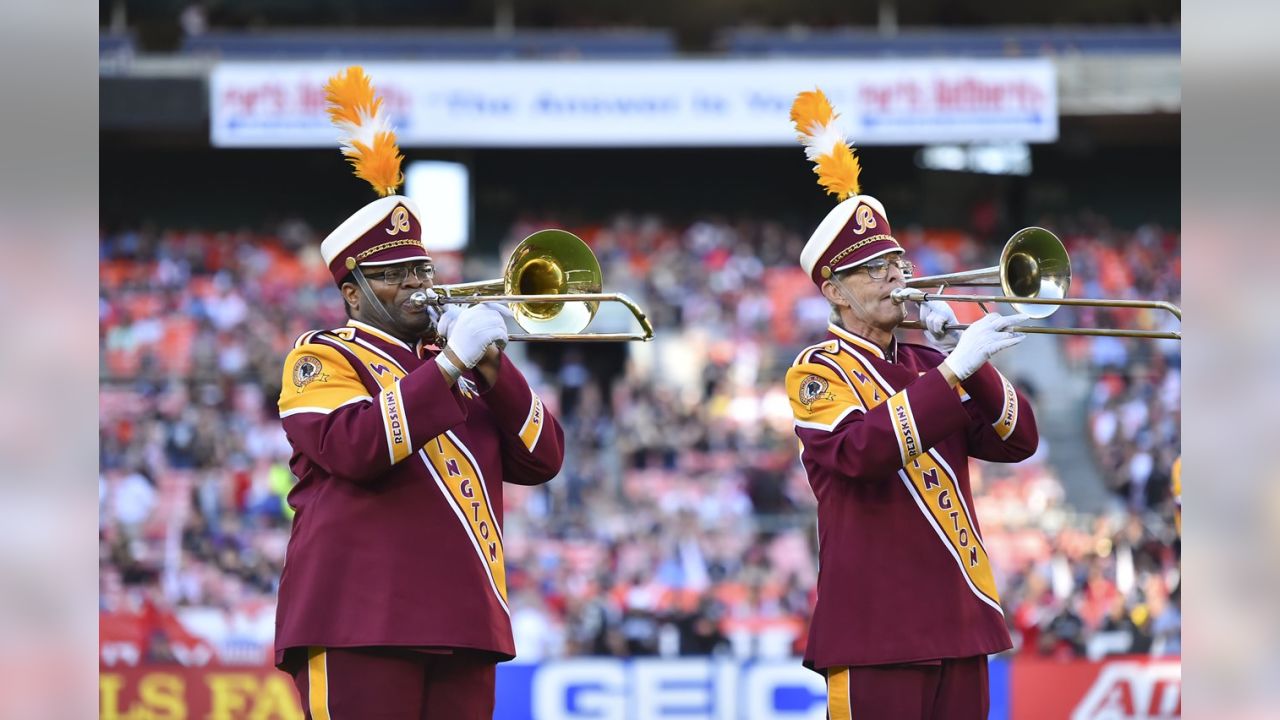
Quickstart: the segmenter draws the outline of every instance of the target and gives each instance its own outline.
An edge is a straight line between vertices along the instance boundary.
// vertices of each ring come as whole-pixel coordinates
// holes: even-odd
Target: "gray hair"
[[[844,328],[840,310],[842,306],[828,300],[830,307],[829,322],[837,327]],[[829,281],[836,282],[834,281],[842,280],[852,274],[856,268],[851,268],[833,273]]]
[[[829,323],[839,327],[843,327],[842,323],[842,319],[840,311],[840,306],[829,302],[830,308]]]

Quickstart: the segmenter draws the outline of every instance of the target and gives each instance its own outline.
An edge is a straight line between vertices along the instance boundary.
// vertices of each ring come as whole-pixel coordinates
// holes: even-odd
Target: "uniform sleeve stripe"
[[[395,464],[395,451],[391,431],[391,422],[388,409],[388,398],[392,391],[386,390],[379,394],[379,406],[384,426],[384,435],[387,445],[389,460],[391,464]]]
[[[523,425],[518,434],[528,450],[532,453],[540,438],[543,427],[544,413],[542,402],[537,394],[533,393],[529,413]]]
[[[401,380],[394,381],[394,387],[401,404],[401,420],[403,427],[403,435],[405,442],[405,457],[408,457],[413,452],[412,443],[412,434],[409,425],[409,420],[408,413],[403,404],[403,393],[401,389]]]
[[[398,381],[380,393],[379,402],[384,424],[384,433],[387,443],[390,463],[394,464],[409,456],[410,452],[407,430],[404,420],[403,404]]]
[[[898,407],[893,398],[890,398],[889,405],[891,416],[891,421],[903,466],[906,466],[909,461],[909,454],[904,442],[903,433],[899,423],[899,418],[895,416],[895,411]]]
[[[903,393],[905,403],[905,407],[910,425],[911,431],[915,440],[915,450],[912,455],[912,459],[921,454],[924,450],[920,447],[921,441],[918,426],[914,418],[914,413],[908,393],[904,390]]]
[[[1003,390],[1004,404],[1000,417],[992,425],[1001,440],[1007,440],[1015,430],[1018,418],[1018,399],[1016,391],[1013,386],[1001,373],[1000,376]]]
[[[280,413],[281,418],[287,417],[295,414],[306,413],[330,414],[340,408],[350,404],[367,401],[372,401],[372,397],[367,395],[360,395],[351,398],[344,402],[331,408],[319,407],[297,407]]]
[[[908,393],[904,391],[890,397],[888,401],[892,424],[899,447],[904,467],[921,454],[920,439],[919,432],[911,408]]]

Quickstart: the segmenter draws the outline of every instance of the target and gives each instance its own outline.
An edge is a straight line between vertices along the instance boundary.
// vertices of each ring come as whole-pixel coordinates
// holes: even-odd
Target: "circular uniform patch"
[[[807,405],[812,404],[815,400],[824,395],[829,386],[829,382],[825,379],[812,374],[805,377],[802,381],[799,388],[799,399],[801,403]]]
[[[299,389],[313,381],[319,376],[323,367],[320,359],[311,355],[304,355],[296,361],[292,371],[292,376],[293,382]]]

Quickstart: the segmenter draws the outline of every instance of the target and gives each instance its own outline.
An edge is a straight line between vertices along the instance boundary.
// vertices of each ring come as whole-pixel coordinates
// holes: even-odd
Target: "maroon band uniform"
[[[301,334],[284,362],[278,406],[283,428],[293,451],[289,466],[298,481],[287,499],[295,514],[278,593],[275,664],[293,675],[307,720],[489,720],[495,704],[495,664],[515,657],[503,547],[503,483],[535,485],[556,476],[563,458],[563,432],[516,367],[501,353],[494,372],[464,372],[451,383],[435,360],[440,350],[412,337],[433,334],[424,309],[406,311],[410,292],[429,288],[434,267],[424,241],[423,218],[414,200],[394,193],[404,180],[392,122],[364,69],[353,65],[331,77],[324,87],[330,118],[340,130],[343,155],[381,197],[356,211],[325,238],[319,251],[338,288],[359,287],[360,302],[348,304],[347,326]],[[392,286],[400,305],[389,306],[369,284],[366,273],[381,274],[380,287]],[[404,270],[399,283],[388,278],[391,269]]]
[[[434,359],[439,350],[421,341],[411,344],[365,322],[351,319],[345,327],[302,334],[284,362],[279,407],[283,428],[293,449],[290,466],[298,482],[287,499],[296,512],[279,589],[275,657],[278,666],[294,675],[308,718],[440,717],[457,718],[489,717],[494,703],[494,664],[515,657],[503,548],[503,483],[540,484],[558,474],[563,456],[563,432],[517,368],[502,354],[493,386],[471,370],[450,386]],[[431,261],[421,241],[420,215],[411,199],[393,195],[368,204],[332,233],[320,249],[338,285],[348,279],[347,257],[375,270],[382,266]]]
[[[989,363],[953,388],[938,367],[947,357],[935,349],[890,339],[886,347],[833,322],[824,341],[801,351],[785,378],[804,467],[818,504],[819,575],[804,664],[827,677],[829,718],[916,718],[924,720],[985,720],[989,705],[987,656],[1012,647],[970,488],[969,458],[1015,463],[1032,455],[1039,442],[1033,413],[1025,398]],[[830,130],[834,113],[821,91],[800,93],[791,114],[816,163],[820,182],[841,197],[802,249],[799,263],[820,290],[829,282],[842,289],[847,273],[874,259],[903,254],[880,201],[858,193],[859,164],[840,133]],[[852,314],[871,328],[892,332],[892,321],[850,302],[840,315]],[[897,281],[886,272],[877,281],[886,294]]]
[[[477,387],[478,376],[449,388],[433,359],[436,351],[420,342],[414,348],[368,325],[352,320],[346,328],[303,334],[286,360],[279,407],[283,425],[294,451],[290,465],[299,482],[287,499],[297,511],[280,585],[277,634],[277,663],[289,647],[434,646],[483,650],[507,660],[515,655],[509,614],[502,540],[503,483],[540,484],[559,471],[563,450],[563,431],[505,355],[494,387]]]
[[[998,653],[1011,647],[989,559],[985,550],[969,484],[968,457],[1008,463],[1027,458],[1036,448],[1038,439],[1034,418],[1025,398],[989,363],[956,388],[950,388],[937,367],[945,357],[931,348],[894,341],[887,353],[870,341],[832,325],[826,342],[805,349],[790,368],[786,378],[803,464],[818,502],[819,564],[818,592],[804,664],[819,671],[834,666],[885,665]]]

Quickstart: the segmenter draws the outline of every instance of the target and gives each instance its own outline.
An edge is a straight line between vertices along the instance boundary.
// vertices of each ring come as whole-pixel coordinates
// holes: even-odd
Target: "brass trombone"
[[[502,277],[490,280],[434,286],[431,293],[423,293],[421,301],[413,299],[420,305],[504,303],[509,305],[517,322],[527,333],[509,335],[511,341],[580,342],[649,341],[655,333],[643,310],[626,295],[619,293],[601,293],[602,273],[594,253],[578,236],[563,230],[549,229],[536,232],[519,243],[509,258]],[[582,333],[594,317],[601,302],[617,302],[627,308],[640,326],[642,333]]]
[[[920,303],[932,300],[987,303],[1008,303],[1017,311],[1038,319],[1048,317],[1062,305],[1075,306],[1158,309],[1169,312],[1180,321],[1182,316],[1180,308],[1166,301],[1071,299],[1066,297],[1071,279],[1070,259],[1064,245],[1054,233],[1039,227],[1027,227],[1013,234],[1004,246],[999,265],[981,269],[907,279],[906,288],[894,290],[891,295],[895,302],[913,301]],[[1063,328],[1028,326],[1014,326],[1010,330],[1035,334],[1110,336],[1181,340],[1181,331],[1154,331],[1101,328]],[[950,285],[1000,287],[1004,295],[948,295],[941,292]],[[925,329],[919,320],[901,322],[900,327],[910,329]],[[939,286],[937,293],[926,292],[917,288]],[[968,324],[958,324],[953,329],[966,329]]]

